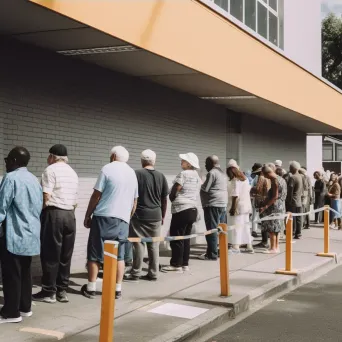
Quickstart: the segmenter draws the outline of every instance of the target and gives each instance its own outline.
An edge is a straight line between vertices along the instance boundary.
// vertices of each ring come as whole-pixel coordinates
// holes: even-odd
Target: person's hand
[[[162,225],[164,225],[164,218],[162,218]]]
[[[84,227],[88,229],[91,228],[91,217],[85,217],[84,222]]]
[[[236,210],[235,208],[231,208],[229,212],[230,216],[235,216]]]
[[[266,207],[262,207],[262,209],[261,207],[259,213],[263,213],[266,209]]]

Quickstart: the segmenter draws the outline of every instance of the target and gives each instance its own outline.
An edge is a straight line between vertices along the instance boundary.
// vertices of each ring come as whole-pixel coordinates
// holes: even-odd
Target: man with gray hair
[[[303,213],[303,205],[302,201],[303,193],[303,177],[299,174],[300,164],[293,160],[290,164],[290,174],[287,184],[288,184],[288,188],[286,201],[286,205],[287,211],[294,213]],[[293,233],[295,239],[301,239],[302,217],[300,216],[295,216],[293,219]]]
[[[138,188],[137,179],[134,170],[126,164],[130,156],[127,150],[121,146],[116,146],[111,150],[110,163],[103,167],[97,181],[87,209],[84,222],[84,226],[90,229],[87,252],[88,268],[88,283],[81,288],[81,293],[86,297],[90,299],[94,299],[96,290],[96,281],[98,274],[100,265],[103,264],[104,252],[104,240],[119,241],[116,293],[116,299],[121,298],[121,288],[125,267],[124,256],[125,258],[125,247],[129,231],[129,222],[135,211],[137,203],[138,193]]]
[[[68,156],[67,149],[64,145],[58,144],[51,147],[47,161],[49,165],[45,170],[42,176],[43,199],[44,199],[42,215],[41,216],[41,252],[42,278],[42,290],[33,296],[33,300],[48,303],[55,303],[57,294],[57,300],[64,303],[69,302],[66,292],[69,284],[71,261],[74,247],[76,232],[75,210],[77,202],[78,184],[78,177],[76,173],[68,164]]]
[[[155,169],[156,155],[152,150],[144,150],[141,155],[141,159],[142,169],[136,170],[136,174],[138,182],[139,197],[136,211],[130,222],[130,237],[156,237],[160,236],[162,226],[165,217],[167,206],[167,198],[169,191],[167,180],[163,174]],[[125,275],[124,280],[127,281],[136,282],[140,279],[152,281],[156,281],[158,276],[159,264],[159,242],[147,242],[148,260],[148,274],[141,276],[142,267],[145,248],[145,243],[137,242],[133,242],[133,266],[130,274]]]

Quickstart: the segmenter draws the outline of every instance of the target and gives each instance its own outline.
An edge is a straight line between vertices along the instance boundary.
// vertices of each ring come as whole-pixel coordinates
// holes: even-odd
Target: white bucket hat
[[[185,154],[180,154],[179,156],[181,160],[185,160],[186,161],[192,166],[196,169],[200,169],[199,163],[199,159],[198,158],[194,153],[190,152]]]
[[[233,159],[229,160],[229,161],[227,165],[227,168],[229,168],[233,167],[237,169],[239,169],[239,167],[237,163],[234,159]]]
[[[276,160],[274,164],[276,165],[274,166],[282,167],[282,161],[280,160]]]

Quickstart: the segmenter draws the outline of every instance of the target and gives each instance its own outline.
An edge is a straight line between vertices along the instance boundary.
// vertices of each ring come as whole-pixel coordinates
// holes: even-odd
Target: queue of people
[[[316,172],[314,190],[306,171],[298,162],[291,162],[288,174],[283,168],[280,160],[268,164],[254,163],[251,173],[243,173],[236,160],[230,160],[225,171],[221,167],[217,155],[210,156],[205,160],[206,178],[202,181],[197,171],[200,167],[198,157],[192,152],[179,155],[181,171],[175,178],[170,190],[165,176],[155,168],[157,156],[151,149],[141,152],[141,168],[135,171],[128,165],[129,153],[123,146],[115,146],[110,152],[110,162],[101,169],[85,215],[84,225],[89,231],[87,250],[88,283],[81,287],[82,295],[92,300],[96,295],[96,282],[104,257],[104,244],[106,240],[118,241],[116,299],[122,298],[122,282],[156,281],[159,273],[159,242],[147,242],[148,262],[148,273],[142,276],[142,267],[146,244],[139,242],[130,243],[127,237],[160,237],[167,210],[168,197],[171,202],[172,217],[169,232],[170,236],[183,236],[192,234],[193,225],[201,219],[198,203],[202,205],[206,230],[215,229],[221,222],[235,228],[229,231],[229,253],[235,255],[244,252],[253,254],[255,248],[262,248],[264,253],[279,254],[279,234],[285,229],[284,220],[275,218],[261,223],[262,241],[253,246],[253,238],[258,236],[258,219],[271,215],[281,215],[288,211],[295,213],[308,212],[312,202],[317,209],[328,202],[339,213],[341,208],[341,179],[332,174],[327,185],[320,172]],[[0,312],[0,323],[17,323],[32,315],[31,300],[52,304],[58,301],[62,303],[69,302],[67,291],[69,283],[71,262],[75,241],[76,231],[75,210],[77,206],[78,177],[75,171],[69,166],[67,148],[59,143],[50,148],[47,161],[48,166],[43,173],[41,183],[27,169],[30,158],[29,152],[23,147],[15,147],[5,159],[7,173],[0,184],[0,255],[3,281],[4,305]],[[171,252],[170,264],[162,268],[164,272],[189,272],[190,239],[176,239],[170,242]],[[32,256],[40,254],[42,269],[42,290],[32,296],[31,266]],[[198,258],[207,261],[219,259],[218,234],[214,233],[206,236],[207,246],[206,252]],[[293,237],[300,240],[303,228],[309,229],[310,217],[295,216]],[[332,215],[331,220],[341,227],[341,218]],[[133,259],[130,271],[126,272],[125,261]],[[316,221],[321,220],[321,215],[316,215]]]

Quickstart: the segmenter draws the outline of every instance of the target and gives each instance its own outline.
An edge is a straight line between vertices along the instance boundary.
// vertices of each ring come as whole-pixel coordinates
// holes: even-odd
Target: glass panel
[[[333,161],[333,144],[331,143],[324,143],[323,146],[323,160],[326,161]]]
[[[267,39],[267,13],[268,11],[266,7],[259,2],[258,3],[258,33],[262,36]]]
[[[279,33],[279,48],[284,49],[284,0],[280,0],[278,1],[279,9],[278,7]]]
[[[273,13],[269,12],[269,41],[277,46],[278,46],[278,18]]]
[[[228,1],[230,0],[214,0],[214,3],[223,9],[228,12]]]
[[[277,4],[277,0],[269,0],[269,6],[276,11],[278,11]]]
[[[243,0],[230,0],[230,14],[234,16],[236,18],[241,21],[243,21]]]
[[[245,23],[247,26],[255,31],[256,29],[256,0],[245,0]]]
[[[336,143],[336,156],[335,160],[338,161],[342,161],[342,145],[337,145]]]

